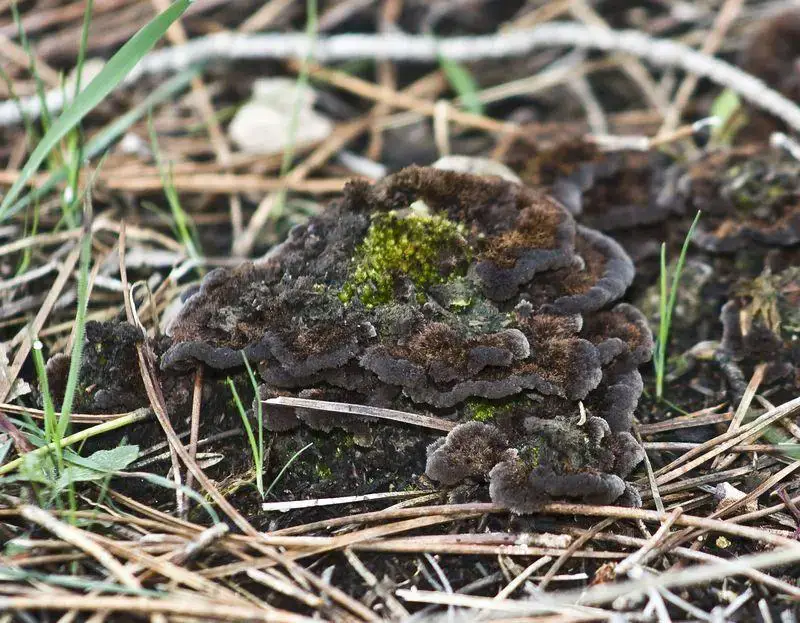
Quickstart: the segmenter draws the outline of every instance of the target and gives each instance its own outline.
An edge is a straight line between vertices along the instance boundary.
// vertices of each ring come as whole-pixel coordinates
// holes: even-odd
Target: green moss
[[[525,464],[528,469],[532,469],[538,466],[540,461],[540,453],[539,446],[535,444],[527,445],[520,449],[518,454],[520,458]]]
[[[494,402],[482,399],[473,399],[467,400],[464,404],[464,410],[466,417],[473,421],[484,422],[492,421],[499,416],[511,414],[516,411],[520,413],[530,412],[533,406],[530,400],[524,397],[518,396],[504,402]]]
[[[473,400],[475,401],[468,401],[465,405],[465,410],[469,415],[471,420],[485,423],[493,420],[497,415],[499,410],[504,408],[485,401]]]
[[[350,277],[338,297],[346,304],[357,295],[366,307],[373,307],[390,303],[395,297],[395,292],[401,279],[406,278],[416,287],[418,302],[424,302],[426,288],[465,274],[470,254],[469,248],[464,238],[462,227],[442,217],[415,214],[403,216],[390,212],[376,215],[361,245],[357,248]]]
[[[325,464],[319,463],[315,465],[314,472],[317,478],[322,481],[330,480],[333,476],[331,468]]]

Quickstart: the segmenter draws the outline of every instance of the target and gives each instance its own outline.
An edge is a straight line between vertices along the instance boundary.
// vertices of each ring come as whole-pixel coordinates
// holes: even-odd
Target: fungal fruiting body
[[[293,230],[286,241],[260,261],[211,272],[187,300],[170,330],[173,342],[160,361],[163,369],[180,370],[201,361],[218,370],[241,366],[243,352],[256,365],[263,382],[261,396],[294,395],[429,412],[460,422],[452,432],[428,449],[427,475],[448,486],[469,479],[488,480],[492,499],[521,513],[553,498],[636,504],[639,496],[624,480],[644,454],[630,433],[633,412],[643,386],[637,367],[651,356],[652,339],[644,318],[632,305],[616,303],[633,280],[633,264],[619,245],[596,230],[576,225],[571,213],[548,195],[508,179],[411,166],[371,186],[355,181],[323,212]],[[351,427],[354,420],[286,408],[269,413],[273,430],[285,430],[301,420],[316,428]]]

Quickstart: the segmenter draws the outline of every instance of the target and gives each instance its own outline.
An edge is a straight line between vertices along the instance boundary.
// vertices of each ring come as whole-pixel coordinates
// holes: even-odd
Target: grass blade
[[[158,87],[136,106],[110,123],[86,144],[85,150],[86,158],[90,159],[96,156],[107,148],[135,123],[145,116],[146,113],[160,103],[188,87],[191,81],[198,73],[198,69],[191,69],[177,75]],[[6,211],[5,217],[10,217],[26,207],[33,201],[39,200],[49,193],[61,182],[67,179],[67,167],[61,169],[53,173],[40,185],[24,197],[20,199]]]
[[[256,441],[250,421],[232,379],[228,376],[227,382],[234,399],[237,409],[239,412],[253,456],[254,466],[254,470],[256,475],[257,487],[260,494],[264,497],[263,484],[263,457],[259,452],[260,448]]]
[[[659,306],[660,314],[659,333],[654,354],[654,365],[656,376],[656,398],[660,400],[663,396],[663,384],[666,373],[666,354],[672,315],[677,301],[677,295],[681,276],[690,242],[702,212],[698,211],[684,240],[669,289],[667,294],[667,280],[666,245],[662,243],[661,252],[660,297]]]
[[[51,126],[34,150],[0,206],[0,223],[4,219],[9,206],[14,202],[23,188],[58,142],[112,91],[164,34],[171,24],[185,12],[192,0],[178,0],[162,13],[157,16],[136,33],[106,64],[100,72]]]
[[[484,107],[477,94],[479,89],[473,76],[468,69],[462,65],[443,56],[440,56],[439,61],[446,78],[450,84],[457,93],[464,108],[471,113],[480,115],[484,113]]]

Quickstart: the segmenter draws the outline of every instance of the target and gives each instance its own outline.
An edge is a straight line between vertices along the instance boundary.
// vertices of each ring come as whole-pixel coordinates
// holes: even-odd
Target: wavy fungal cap
[[[328,208],[291,232],[288,239],[259,262],[210,273],[185,303],[170,331],[174,342],[160,360],[164,370],[184,370],[199,361],[219,370],[241,366],[243,353],[254,363],[264,383],[262,395],[292,395],[434,413],[463,423],[428,452],[428,476],[451,485],[467,479],[489,480],[491,496],[515,510],[526,511],[535,502],[555,498],[636,502],[623,480],[641,457],[641,449],[629,435],[633,413],[643,385],[636,367],[651,356],[652,338],[642,314],[629,305],[617,304],[634,277],[633,263],[619,245],[598,231],[578,225],[562,205],[540,191],[494,175],[474,175],[450,170],[410,167],[371,185],[354,181]],[[317,429],[352,428],[353,419],[288,409],[276,415],[275,429],[285,430],[301,421]],[[580,402],[590,418],[585,426],[579,424]],[[570,452],[559,451],[557,440],[570,440]]]

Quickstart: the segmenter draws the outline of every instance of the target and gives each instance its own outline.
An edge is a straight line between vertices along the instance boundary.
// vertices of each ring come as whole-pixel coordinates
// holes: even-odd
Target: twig
[[[130,589],[142,589],[139,581],[129,570],[93,540],[82,530],[58,520],[43,509],[29,505],[20,508],[20,516],[43,527],[53,534],[83,551],[91,556],[116,577],[119,582]]]
[[[409,613],[390,591],[383,586],[378,579],[363,563],[351,549],[345,549],[343,552],[348,561],[353,568],[376,594],[384,601],[388,609],[397,620],[405,620],[409,615]]]
[[[321,623],[323,619],[311,618],[272,608],[264,609],[253,606],[235,606],[216,603],[201,596],[165,598],[126,597],[121,595],[104,596],[54,594],[42,593],[32,596],[0,597],[0,610],[7,612],[50,610],[57,611],[71,610],[88,611],[96,610],[143,615],[157,613],[171,614],[177,617],[191,617],[227,621],[262,621],[266,623]]]
[[[706,442],[683,455],[668,465],[656,471],[658,485],[665,484],[679,477],[692,469],[724,452],[733,446],[741,443],[779,420],[800,410],[800,396],[763,414],[735,431],[730,431]]]
[[[537,49],[565,46],[631,54],[660,67],[677,67],[731,89],[753,104],[781,119],[794,129],[800,131],[800,107],[755,77],[728,63],[673,41],[656,39],[637,31],[610,31],[603,28],[569,23],[546,23],[529,30],[516,30],[494,35],[437,39],[433,37],[391,33],[382,35],[348,34],[310,40],[306,35],[297,33],[252,35],[221,33],[191,40],[187,44],[153,52],[146,56],[128,76],[125,83],[137,82],[144,74],[172,71],[213,60],[234,60],[280,58],[304,58],[311,52],[317,61],[326,62],[359,59],[435,62],[442,56],[458,62],[514,57],[525,55]],[[0,125],[10,125],[21,120],[16,102],[5,102],[0,107]],[[41,112],[38,97],[22,101],[22,107],[31,118]],[[56,110],[65,104],[59,91],[47,93],[48,109]]]
[[[193,97],[192,102],[201,116],[216,156],[216,160],[223,165],[229,165],[232,159],[232,152],[226,136],[217,117],[208,89],[200,76],[196,75],[192,78],[191,83]],[[240,198],[238,194],[231,194],[229,201],[232,231],[232,236],[234,240],[242,233],[243,226],[242,207]],[[166,34],[171,43],[175,45],[182,45],[188,43],[188,36],[181,22],[177,21],[168,30]],[[150,0],[158,12],[162,12],[169,7],[170,0]]]
[[[0,381],[0,401],[4,401],[8,395],[22,367],[30,352],[32,345],[32,335],[37,335],[43,326],[61,292],[71,274],[80,255],[80,245],[76,245],[64,262],[59,271],[58,275],[50,289],[45,300],[33,321],[31,322],[13,361],[7,373]]]
[[[198,363],[195,373],[192,402],[192,407],[190,425],[190,437],[188,451],[190,457],[195,461],[197,451],[201,413],[204,367],[202,363]],[[186,483],[187,488],[191,488],[193,483],[193,477],[191,472],[187,472]]]
[[[338,497],[334,498],[321,498],[306,500],[298,500],[282,502],[267,503],[263,503],[261,507],[262,511],[269,512],[283,512],[295,509],[347,504],[390,499],[401,499],[417,497],[430,492],[406,491],[378,493]]]
[[[548,570],[539,585],[539,590],[544,591],[558,572],[568,560],[579,552],[580,548],[592,539],[595,535],[613,524],[617,521],[616,518],[608,518],[601,521],[593,526],[571,544],[564,553],[559,556],[559,557]]]
[[[456,423],[436,417],[426,416],[395,410],[356,404],[324,401],[290,397],[278,397],[263,401],[267,404],[306,408],[316,410],[334,412],[390,420],[436,430],[448,432],[456,427]]]
[[[716,17],[711,33],[704,41],[700,51],[708,55],[713,55],[719,47],[725,35],[741,10],[745,0],[726,0]],[[660,135],[669,133],[677,127],[682,113],[695,89],[698,79],[697,75],[692,73],[686,76],[680,85],[673,101],[666,113],[664,122],[658,133]]]
[[[648,557],[659,545],[668,533],[671,527],[682,513],[683,509],[679,507],[674,510],[662,524],[657,531],[641,548],[617,565],[615,572],[618,574],[625,574],[634,568],[645,564]]]
[[[578,601],[583,604],[598,605],[611,602],[619,597],[632,593],[641,593],[652,589],[682,587],[703,584],[735,574],[743,574],[750,570],[766,568],[789,564],[800,560],[800,548],[777,550],[755,555],[742,556],[736,559],[671,571],[655,576],[646,576],[638,580],[612,584],[601,584],[584,589],[538,596],[536,601],[495,600],[490,598],[402,589],[397,591],[397,595],[407,601],[461,606],[521,614],[530,614],[542,612],[557,612],[562,608]]]
[[[759,387],[763,380],[767,367],[767,363],[762,363],[757,365],[737,408],[733,418],[730,423],[728,431],[733,432],[739,429],[745,417],[749,411],[752,401]],[[712,470],[722,470],[737,458],[731,454],[726,456],[722,455],[718,456],[711,465]]]

